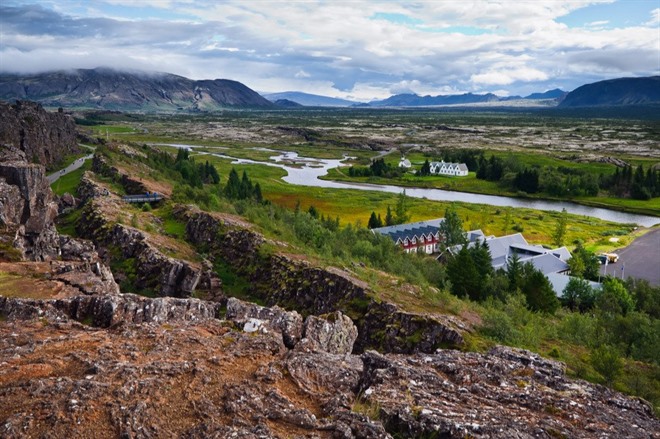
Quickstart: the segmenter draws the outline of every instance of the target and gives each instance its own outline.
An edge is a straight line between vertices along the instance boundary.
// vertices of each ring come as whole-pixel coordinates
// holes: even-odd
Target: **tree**
[[[408,200],[405,190],[399,194],[395,211],[395,224],[402,224],[407,223],[410,219],[410,215],[408,212],[408,204],[409,204]]]
[[[586,280],[575,277],[570,277],[570,279],[563,291],[562,301],[564,305],[574,311],[585,312],[593,307],[595,299],[595,294],[593,289]]]
[[[239,199],[241,192],[241,182],[235,169],[233,167],[231,171],[230,171],[227,183],[225,186],[224,191],[225,196],[230,199]]]
[[[369,219],[368,226],[371,229],[382,227],[382,220],[381,222],[379,215],[378,218],[373,210]]]
[[[395,225],[395,221],[392,212],[391,208],[388,204],[387,211],[385,221],[385,225],[388,226],[390,226]]]
[[[600,263],[597,257],[594,253],[589,251],[584,248],[582,242],[579,240],[568,262],[569,267],[571,271],[571,275],[591,280],[598,280],[600,269]]]
[[[443,241],[443,245],[445,248],[450,247],[455,245],[466,244],[467,240],[463,228],[462,222],[453,205],[446,208],[445,213],[444,221],[440,222],[439,231],[440,236]]]
[[[316,208],[312,205],[311,204],[308,210],[309,215],[314,218],[318,218],[319,216],[319,214]]]
[[[558,220],[555,230],[552,236],[554,245],[558,247],[563,245],[567,227],[567,223],[568,219],[567,216],[567,212],[565,208],[563,208]]]
[[[421,176],[426,176],[430,175],[430,164],[428,159],[426,159],[421,168],[418,174]]]
[[[468,297],[473,300],[479,300],[481,288],[479,280],[480,276],[468,249],[465,245],[457,254],[449,259],[446,270],[449,279],[451,283],[451,292],[458,297]]]
[[[596,305],[601,311],[612,315],[621,314],[625,315],[636,307],[634,300],[625,287],[621,280],[609,276],[604,279],[601,292],[596,299]]]
[[[521,292],[525,295],[528,306],[531,310],[544,312],[549,314],[553,314],[559,308],[560,304],[548,279],[541,271],[537,270],[530,264],[525,264],[524,272],[525,274],[521,287]]]
[[[517,289],[521,287],[523,276],[523,267],[521,263],[518,255],[514,253],[512,257],[508,260],[507,265],[507,275],[509,283],[509,292],[515,293]]]
[[[254,186],[254,198],[257,203],[263,203],[263,197],[259,183],[256,183]]]

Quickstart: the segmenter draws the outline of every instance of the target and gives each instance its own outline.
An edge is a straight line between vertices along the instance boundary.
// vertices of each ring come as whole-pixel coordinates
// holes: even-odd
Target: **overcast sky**
[[[35,72],[68,68],[91,68],[101,66],[168,72],[196,79],[234,78],[259,92],[300,91],[364,101],[409,92],[425,95],[493,92],[499,95],[522,95],[555,88],[571,90],[587,82],[626,76],[660,75],[660,0],[576,1],[546,0],[512,1],[322,1],[102,0],[48,0],[28,1],[0,0],[0,71]]]

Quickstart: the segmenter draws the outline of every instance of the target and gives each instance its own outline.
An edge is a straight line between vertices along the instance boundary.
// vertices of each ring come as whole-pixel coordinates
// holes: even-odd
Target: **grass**
[[[65,193],[69,193],[75,196],[77,187],[81,179],[84,172],[91,169],[91,160],[86,160],[82,167],[58,178],[51,186],[54,193],[60,196]]]

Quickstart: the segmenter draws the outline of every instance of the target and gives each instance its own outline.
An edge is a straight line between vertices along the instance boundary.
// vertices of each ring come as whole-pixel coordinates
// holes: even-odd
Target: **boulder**
[[[326,352],[332,354],[350,354],[353,349],[353,345],[358,336],[358,330],[350,318],[339,311],[320,316],[309,315],[304,322],[303,339],[296,345],[295,349],[314,352]]]
[[[246,332],[261,332],[276,331],[281,333],[283,341],[286,347],[292,348],[299,342],[302,337],[303,331],[303,318],[295,311],[290,312],[276,306],[269,308],[263,307],[252,303],[244,302],[235,298],[228,298],[227,305],[226,319],[237,324]]]

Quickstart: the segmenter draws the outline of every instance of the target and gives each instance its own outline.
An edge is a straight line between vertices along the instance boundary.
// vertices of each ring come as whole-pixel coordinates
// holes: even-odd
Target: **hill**
[[[344,107],[348,107],[357,104],[357,102],[343,99],[324,96],[293,91],[286,91],[288,92],[270,93],[262,94],[265,98],[273,102],[284,99],[287,100],[292,101],[304,106]]]
[[[30,75],[0,74],[0,100],[31,100],[36,101],[47,107],[61,107],[88,108],[127,111],[160,112],[185,111],[213,111],[228,107],[237,108],[270,108],[274,105],[240,82],[225,79],[203,80],[196,81],[180,76],[166,73],[131,71],[121,71],[107,68],[59,71]]]
[[[654,77],[631,78],[621,78],[596,82],[591,84],[587,84],[580,87],[569,93],[560,105],[560,107],[617,106],[643,105],[660,103],[660,76],[652,76]]]
[[[545,92],[541,93],[533,93],[525,97],[524,99],[532,100],[547,99],[556,99],[561,100],[569,93],[558,88],[557,89],[549,90]]]
[[[468,93],[460,95],[456,95],[420,96],[416,94],[403,94],[395,95],[383,100],[369,102],[372,107],[416,107],[431,106],[454,105],[479,103],[492,102],[496,102],[500,100],[496,95],[489,93],[483,95]]]

